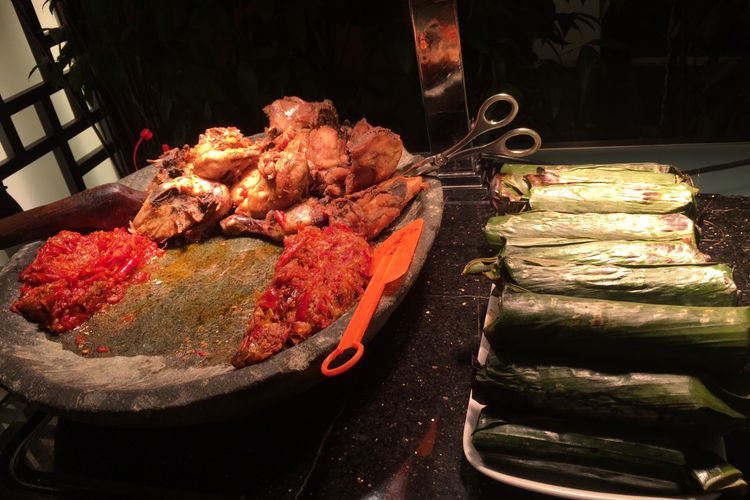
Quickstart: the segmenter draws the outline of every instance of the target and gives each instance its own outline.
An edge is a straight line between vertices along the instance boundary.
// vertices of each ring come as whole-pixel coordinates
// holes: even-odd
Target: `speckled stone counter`
[[[470,388],[472,359],[477,351],[490,286],[481,277],[461,277],[461,268],[471,258],[489,255],[480,228],[493,212],[482,189],[446,190],[442,227],[416,284],[367,349],[363,360],[345,375],[323,382],[299,397],[281,403],[255,417],[221,425],[140,431],[103,428],[38,416],[25,446],[37,459],[35,464],[16,464],[16,473],[29,483],[55,487],[49,494],[20,487],[6,476],[0,485],[0,497],[12,493],[14,498],[79,498],[82,492],[98,497],[201,498],[371,498],[375,499],[498,498],[520,499],[545,497],[498,483],[476,472],[463,456],[462,434]],[[705,250],[716,258],[734,264],[737,282],[743,292],[747,289],[748,268],[744,262],[746,244],[719,246],[722,235],[744,233],[750,213],[750,198],[702,197],[698,219],[704,227]],[[746,450],[750,439],[741,433],[726,440],[731,462],[750,472]],[[3,450],[1,468],[10,460],[8,452]],[[45,439],[54,441],[53,449],[45,451]]]

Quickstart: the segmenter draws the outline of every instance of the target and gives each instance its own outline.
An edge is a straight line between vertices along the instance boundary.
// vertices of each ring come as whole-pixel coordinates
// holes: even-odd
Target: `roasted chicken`
[[[222,183],[203,179],[195,175],[179,177],[161,184],[150,192],[140,210],[131,223],[131,232],[145,236],[156,242],[161,243],[180,235],[187,241],[197,241],[204,237],[231,209],[231,201],[228,188]]]
[[[237,183],[232,186],[231,194],[236,213],[257,218],[262,218],[271,210],[286,209],[307,196],[310,182],[309,168],[306,159],[306,133],[301,133],[294,140],[282,142],[283,147],[274,141],[275,146],[261,154],[258,161],[257,167],[246,170]]]
[[[169,150],[151,163],[158,167],[148,198],[132,224],[132,230],[160,242],[181,236],[188,241],[200,239],[220,220],[233,211],[220,225],[226,234],[259,234],[278,240],[306,226],[323,226],[330,220],[345,223],[367,238],[373,238],[392,221],[423,186],[421,179],[393,178],[403,149],[400,137],[388,129],[372,126],[363,118],[352,127],[339,124],[338,115],[331,101],[308,102],[296,97],[283,97],[263,108],[270,121],[264,139],[253,140],[234,127],[213,127],[200,134],[197,145]]]
[[[421,177],[412,177],[398,176],[384,181],[354,194],[335,199],[326,205],[326,212],[329,218],[329,223],[338,223],[350,227],[353,231],[369,240],[375,238],[399,216],[406,205],[423,189],[427,187]]]
[[[233,181],[260,156],[260,148],[250,138],[246,137],[236,127],[215,127],[207,130],[199,136],[199,141],[191,150],[193,169],[193,173],[205,179],[220,181]]]
[[[294,131],[304,129],[311,129],[323,125],[339,126],[338,116],[331,100],[325,100],[321,102],[307,102],[298,97],[286,97],[274,101],[262,109],[269,119],[269,126],[265,131],[270,135],[287,131]]]
[[[322,227],[328,222],[328,216],[323,203],[318,198],[308,198],[284,211],[278,210],[268,212],[264,219],[253,218],[236,212],[221,221],[221,229],[226,234],[234,236],[245,234],[252,234],[261,235],[277,241],[282,241],[285,236],[293,234],[303,227],[313,226]]]
[[[311,131],[308,136],[307,153],[307,161],[311,175],[311,193],[320,196],[340,196],[344,194],[346,178],[350,173],[349,158],[343,132],[329,126],[321,126]]]
[[[400,176],[386,180],[361,192],[331,200],[310,198],[284,211],[270,211],[263,220],[236,213],[221,221],[222,230],[229,235],[256,234],[280,241],[286,236],[297,232],[307,226],[321,226],[334,222],[348,226],[356,233],[369,240],[375,238],[398,217],[405,206],[426,186],[421,177],[408,177]]]
[[[174,148],[165,152],[158,158],[154,160],[148,160],[150,164],[155,167],[155,174],[150,185],[149,190],[150,191],[163,183],[171,181],[178,177],[192,175],[193,166],[191,162],[192,158],[189,146],[186,145],[181,148]]]
[[[345,185],[347,194],[351,194],[378,183],[390,177],[394,174],[403,150],[403,145],[399,136],[391,131],[381,127],[373,127],[363,118],[354,127],[347,143],[347,148],[351,157],[351,168],[346,178]]]

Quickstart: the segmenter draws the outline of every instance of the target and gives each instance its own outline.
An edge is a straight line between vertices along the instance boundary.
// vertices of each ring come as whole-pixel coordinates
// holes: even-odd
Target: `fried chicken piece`
[[[344,194],[345,180],[350,171],[348,154],[346,150],[346,143],[339,130],[329,126],[325,125],[310,131],[307,142],[307,160],[312,179],[311,192],[316,195],[338,197]]]
[[[378,183],[392,176],[396,169],[403,150],[403,146],[400,136],[385,128],[371,126],[364,118],[356,123],[347,142],[347,148],[349,152],[351,161],[351,170],[345,181],[345,188],[346,194],[351,194]]]
[[[222,230],[229,235],[252,234],[259,234],[280,242],[286,236],[296,233],[306,226],[323,226],[328,223],[338,223],[348,226],[356,233],[368,239],[373,239],[396,219],[410,200],[427,186],[420,177],[400,177],[390,179],[357,193],[329,201],[310,198],[286,211],[275,211],[268,214],[265,219],[248,217],[236,214],[232,215],[221,221]]]
[[[192,163],[192,157],[189,146],[186,145],[181,148],[173,148],[165,152],[158,158],[154,160],[149,159],[148,162],[155,167],[155,174],[148,189],[150,191],[159,185],[172,180],[178,177],[192,175],[193,166]]]
[[[307,135],[305,131],[290,141],[284,133],[274,140],[274,148],[264,152],[260,155],[257,168],[248,169],[231,188],[231,198],[238,214],[262,219],[269,211],[286,209],[308,195],[310,182],[310,173],[306,159]]]
[[[329,221],[323,205],[317,198],[308,198],[284,211],[276,210],[269,212],[264,219],[258,219],[235,213],[222,220],[220,224],[224,233],[233,236],[244,234],[259,234],[277,241],[282,241],[285,236],[298,232],[302,227],[313,226],[323,226]]]
[[[186,241],[198,241],[219,222],[231,209],[231,201],[228,188],[223,184],[192,175],[178,177],[152,190],[131,224],[131,232],[145,236],[156,242],[160,243],[181,235]]]
[[[327,99],[321,102],[308,102],[298,97],[293,96],[276,100],[262,109],[269,119],[269,126],[266,131],[274,130],[278,133],[286,131],[291,131],[314,128],[323,125],[330,125],[338,128],[338,116],[332,102]],[[269,135],[274,135],[272,131]]]
[[[272,142],[273,146],[261,154],[258,161],[258,168],[263,176],[269,180],[273,180],[284,175],[285,171],[289,169],[291,164],[300,161],[306,157],[307,151],[307,143],[308,131],[300,131],[292,138],[286,132],[276,137]]]
[[[306,196],[309,183],[309,170],[303,156],[298,153],[290,152],[280,156],[277,160],[274,180],[268,180],[258,168],[249,169],[231,189],[231,197],[237,214],[258,218],[263,218],[269,211],[286,209]]]
[[[394,221],[401,213],[406,204],[423,189],[427,188],[421,177],[411,177],[400,176],[389,179],[357,193],[333,200],[326,205],[326,212],[329,217],[329,224],[340,223],[349,227],[355,232],[369,240],[374,238]]]
[[[257,168],[247,169],[237,183],[233,185],[230,191],[230,197],[236,213],[256,217],[262,217],[270,210],[283,207],[275,207],[275,190],[273,184],[266,179]]]
[[[234,127],[217,127],[207,129],[204,134],[200,134],[198,143],[191,150],[193,169],[193,173],[205,179],[230,182],[235,179],[260,156],[262,149],[262,143],[256,144],[252,139],[243,135],[240,130]]]

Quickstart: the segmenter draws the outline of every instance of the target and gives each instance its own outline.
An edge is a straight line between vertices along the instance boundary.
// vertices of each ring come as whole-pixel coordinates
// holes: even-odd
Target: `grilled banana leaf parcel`
[[[594,183],[579,183],[575,184],[556,184],[531,187],[529,198],[529,205],[532,210],[572,213],[653,213],[657,214],[674,213],[683,213],[693,208],[695,203],[694,199],[697,189],[686,184],[659,185],[655,184],[616,184]]]
[[[602,171],[620,171],[624,170],[652,172],[659,173],[668,173],[676,171],[673,166],[669,165],[648,162],[644,163],[622,163],[600,164],[581,164],[559,165],[542,165],[520,164],[503,164],[499,173],[521,175],[536,174],[548,172],[557,172],[565,170],[575,170],[590,169]]]
[[[532,292],[647,303],[704,306],[734,306],[737,300],[737,288],[732,277],[732,269],[726,264],[681,265],[677,266],[623,266],[610,264],[600,265],[581,264],[556,260],[510,256],[502,259],[501,276],[508,282]]]
[[[738,373],[747,365],[750,348],[750,307],[696,307],[652,304],[590,299],[527,292],[514,287],[505,287],[500,297],[499,312],[485,328],[485,334],[492,347],[501,352],[508,350],[562,357],[567,359],[604,362],[614,365],[648,367],[654,369],[700,370],[718,373]]]
[[[491,349],[484,366],[478,369],[474,376],[473,396],[479,403],[516,411],[530,411],[562,417],[576,417],[594,422],[599,420],[685,431],[711,431],[724,432],[748,426],[746,418],[709,390],[699,378],[690,375],[638,372],[607,372],[584,368],[547,364],[541,364],[536,360],[514,356],[513,361],[499,358]]]
[[[600,240],[639,240],[660,241],[681,240],[695,245],[695,226],[690,218],[682,214],[659,214],[591,213],[575,214],[541,211],[491,217],[483,228],[488,245],[499,249],[510,239],[513,245],[526,247],[588,242]]]
[[[531,247],[514,246],[511,239],[496,257],[475,259],[465,266],[464,274],[479,274],[498,267],[504,256],[564,261],[573,263],[598,265],[609,264],[628,266],[657,266],[691,264],[695,265],[708,263],[711,259],[692,245],[681,241],[620,241],[616,240]]]
[[[532,185],[544,185],[578,183],[636,184],[672,185],[685,182],[684,178],[676,174],[656,172],[644,170],[636,170],[614,166],[590,168],[546,169],[540,173],[525,175]]]
[[[660,434],[607,425],[582,424],[544,417],[510,415],[486,408],[481,413],[472,437],[472,443],[484,462],[492,466],[511,467],[559,478],[583,478],[595,483],[669,494],[717,492],[726,492],[744,488],[746,484],[740,471],[715,454],[696,445],[694,440],[679,436],[666,437]]]
[[[527,201],[532,187],[556,184],[585,183],[603,183],[616,185],[627,184],[672,185],[684,182],[683,178],[675,174],[669,173],[661,173],[639,170],[632,170],[614,167],[604,167],[600,168],[573,168],[558,170],[542,170],[535,173],[523,174],[497,173],[490,182],[490,191],[493,198],[505,198],[511,202]]]
[[[491,179],[489,188],[493,207],[500,209],[503,205],[503,201],[518,202],[527,202],[533,184],[528,176],[512,174],[497,174]]]
[[[505,246],[502,255],[547,259],[564,260],[584,264],[654,265],[704,264],[711,261],[709,256],[699,251],[694,245],[681,241],[629,241],[609,240],[566,245],[531,247],[521,247],[510,244]]]

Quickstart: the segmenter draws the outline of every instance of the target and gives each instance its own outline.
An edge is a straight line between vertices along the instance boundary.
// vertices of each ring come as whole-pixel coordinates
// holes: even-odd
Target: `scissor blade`
[[[437,156],[429,156],[431,157],[417,159],[411,163],[400,169],[399,174],[410,177],[424,175],[440,168],[435,164],[434,160]]]

